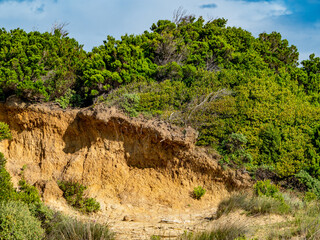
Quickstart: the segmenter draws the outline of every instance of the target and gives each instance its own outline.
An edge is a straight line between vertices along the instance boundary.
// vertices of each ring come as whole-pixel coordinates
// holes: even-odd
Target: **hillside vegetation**
[[[143,114],[148,117],[158,117],[179,125],[189,125],[199,130],[198,145],[214,147],[224,156],[222,164],[244,168],[253,173],[259,167],[273,171],[281,178],[295,175],[302,170],[316,179],[320,179],[320,133],[319,100],[320,58],[311,55],[309,60],[302,61],[300,67],[298,61],[299,51],[278,33],[262,33],[256,38],[249,32],[240,28],[226,26],[227,20],[222,18],[209,21],[191,16],[179,16],[174,22],[167,20],[160,20],[141,35],[123,35],[119,41],[109,35],[101,46],[93,48],[91,52],[85,52],[76,40],[68,37],[64,31],[57,29],[52,33],[26,32],[20,29],[8,31],[3,28],[0,32],[0,96],[3,101],[13,93],[28,101],[55,101],[65,108],[69,106],[78,107],[88,106],[98,102],[104,102],[108,105],[116,105],[132,116]]]
[[[217,218],[239,209],[251,214],[290,214],[298,220],[289,228],[291,236],[309,236],[312,229],[318,227],[317,216],[307,217],[304,207],[317,215],[319,211],[319,202],[313,200],[320,199],[320,58],[312,54],[308,59],[298,63],[299,51],[277,32],[261,33],[257,38],[244,29],[227,26],[227,20],[222,18],[206,21],[201,17],[177,15],[175,21],[161,20],[151,26],[150,30],[138,35],[123,35],[120,41],[109,35],[101,46],[95,47],[87,53],[76,40],[68,37],[67,32],[58,27],[52,33],[26,32],[21,29],[10,30],[0,29],[0,99],[4,101],[13,94],[28,102],[55,102],[63,108],[74,107],[86,107],[101,103],[110,106],[116,106],[132,117],[142,115],[147,118],[158,118],[179,126],[191,126],[198,131],[197,145],[216,150],[222,155],[221,166],[239,168],[249,172],[253,178],[269,178],[280,182],[285,179],[292,184],[286,186],[306,191],[297,204],[290,202],[271,181],[257,182],[254,195],[250,198],[240,195],[234,196],[220,204]],[[36,188],[27,184],[22,175],[18,190],[14,188],[5,166],[6,160],[0,154],[0,239],[56,239],[60,239],[67,229],[79,229],[84,239],[97,231],[103,239],[114,239],[106,226],[93,223],[83,223],[56,215],[42,204]],[[11,137],[8,125],[0,122],[0,141]],[[19,209],[11,216],[15,221],[6,222],[12,209]],[[18,225],[29,222],[34,229],[32,237],[27,225]],[[244,237],[237,229],[235,237]],[[216,237],[211,237],[198,239],[225,239]],[[95,201],[90,200],[90,205],[97,205]],[[197,239],[190,235],[185,239]],[[83,229],[90,229],[89,234]]]

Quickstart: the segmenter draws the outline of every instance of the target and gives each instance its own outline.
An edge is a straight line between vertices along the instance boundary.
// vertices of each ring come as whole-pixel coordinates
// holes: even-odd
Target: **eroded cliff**
[[[193,129],[175,127],[160,121],[148,120],[141,118],[130,118],[115,109],[101,106],[78,110],[63,110],[53,105],[28,105],[12,98],[6,103],[0,105],[0,121],[8,123],[12,131],[13,139],[9,141],[3,141],[0,145],[0,151],[4,153],[8,161],[7,167],[14,180],[18,179],[22,167],[26,166],[24,173],[26,180],[38,187],[45,202],[52,205],[59,204],[62,194],[55,182],[60,179],[77,181],[89,187],[87,193],[90,197],[94,197],[100,202],[103,211],[120,206],[129,206],[137,209],[158,206],[166,206],[174,208],[183,208],[191,205],[197,207],[219,201],[230,190],[247,186],[249,184],[247,175],[233,171],[223,171],[218,164],[219,155],[214,153],[208,154],[205,150],[194,146],[197,135]],[[199,184],[208,190],[205,196],[206,201],[195,201],[190,196],[190,192]]]

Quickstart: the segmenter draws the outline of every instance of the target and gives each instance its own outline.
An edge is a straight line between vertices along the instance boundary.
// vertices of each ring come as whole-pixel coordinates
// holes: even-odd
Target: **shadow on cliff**
[[[125,159],[128,166],[140,168],[164,168],[168,167],[168,163],[174,158],[174,151],[178,151],[177,146],[175,144],[159,139],[159,135],[150,129],[143,127],[141,123],[140,126],[131,123],[125,119],[118,117],[111,117],[106,120],[97,119],[93,116],[84,115],[83,113],[79,112],[75,119],[68,127],[63,136],[63,141],[65,142],[65,146],[63,150],[66,153],[73,154],[86,148],[88,150],[98,142],[102,143],[106,150],[113,151],[109,147],[117,144],[121,151],[117,153],[121,155],[120,157]]]
[[[69,125],[66,131],[63,136],[63,140],[65,143],[65,148],[62,150],[66,153],[72,154],[75,153],[84,148],[90,148],[92,144],[92,141],[95,141],[94,137],[91,136],[87,125],[86,127],[79,115],[77,115],[73,122]]]
[[[86,151],[86,155],[95,152],[96,161],[101,161],[106,163],[114,161],[112,164],[124,163],[129,167],[142,169],[151,168],[155,169],[160,172],[164,172],[175,179],[182,175],[186,178],[191,178],[202,179],[204,175],[208,182],[215,181],[220,181],[225,182],[226,187],[230,190],[243,185],[247,185],[247,179],[242,177],[238,171],[223,171],[215,159],[220,159],[218,154],[210,156],[202,149],[186,144],[181,136],[181,130],[176,129],[171,132],[169,128],[156,122],[148,123],[138,120],[127,118],[123,116],[109,114],[98,116],[96,112],[86,113],[79,112],[75,119],[68,127],[63,136],[65,144],[64,153],[73,154],[82,150]],[[180,136],[175,139],[171,136],[175,135]],[[103,151],[97,151],[97,149],[103,148]],[[95,169],[95,164],[90,166]]]

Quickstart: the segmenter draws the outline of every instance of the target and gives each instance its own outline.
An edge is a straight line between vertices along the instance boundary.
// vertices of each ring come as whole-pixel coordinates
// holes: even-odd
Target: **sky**
[[[289,44],[297,46],[300,56],[300,60],[308,59],[311,52],[320,57],[320,49],[318,45],[320,39],[320,0],[202,0],[86,0],[0,0],[0,26],[8,30],[17,28],[21,28],[29,32],[36,30],[41,32],[50,31],[54,24],[68,24],[65,28],[69,32],[69,36],[75,38],[79,43],[84,45],[84,49],[89,51],[95,46],[101,45],[108,35],[114,36],[118,40],[123,34],[140,34],[150,29],[151,25],[161,19],[167,19],[172,20],[174,11],[181,7],[189,14],[193,14],[197,17],[202,16],[206,19],[212,19],[222,17],[228,20],[228,26],[240,27],[251,32],[256,37],[263,32],[270,33],[274,31],[280,32],[283,38],[288,39]]]

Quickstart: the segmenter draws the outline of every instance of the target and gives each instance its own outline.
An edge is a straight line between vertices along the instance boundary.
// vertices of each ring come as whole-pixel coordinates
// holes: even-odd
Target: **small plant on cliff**
[[[63,192],[64,197],[71,206],[77,209],[82,212],[87,213],[96,212],[100,210],[100,204],[93,198],[87,198],[83,196],[84,192],[84,191],[87,187],[79,183],[70,181],[58,181],[58,185]]]
[[[0,141],[6,139],[11,139],[12,135],[11,137],[11,133],[9,127],[6,123],[0,122]]]
[[[193,191],[193,198],[199,200],[202,198],[206,191],[202,186],[197,186],[199,187],[195,187]]]

